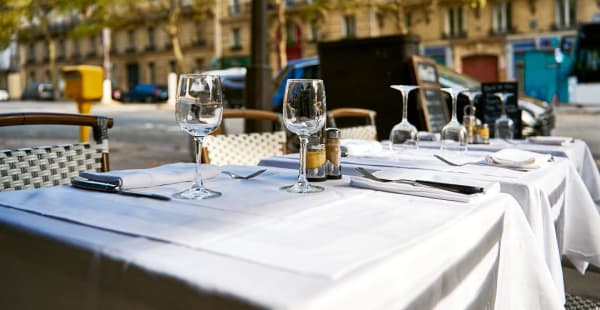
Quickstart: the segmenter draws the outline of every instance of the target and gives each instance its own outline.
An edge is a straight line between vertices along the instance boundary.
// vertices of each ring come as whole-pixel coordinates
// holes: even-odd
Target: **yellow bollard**
[[[80,114],[90,114],[92,106],[92,102],[77,102],[78,110]],[[85,142],[89,141],[90,133],[90,127],[86,126],[80,126],[80,140],[81,142]]]
[[[75,100],[80,114],[90,114],[93,102],[101,99],[103,89],[102,85],[103,81],[103,67],[87,65],[79,65],[77,66],[70,66],[64,67],[62,71],[65,82],[65,88],[64,93],[65,97]],[[82,126],[80,129],[80,141],[83,142],[89,141],[89,127]]]

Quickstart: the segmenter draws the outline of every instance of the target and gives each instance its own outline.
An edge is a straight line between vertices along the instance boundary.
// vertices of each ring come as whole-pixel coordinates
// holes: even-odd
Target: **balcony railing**
[[[467,38],[467,32],[463,30],[463,31],[451,33],[443,33],[442,35],[442,39],[462,39]]]
[[[156,51],[156,46],[154,44],[150,44],[146,46],[145,51],[147,52],[151,52]]]
[[[574,24],[567,25],[555,23],[551,25],[551,30],[554,31],[567,30],[571,30],[576,29],[576,25]]]
[[[243,49],[242,45],[234,45],[230,47],[230,51],[241,51]]]
[[[130,46],[126,48],[125,52],[128,53],[136,53],[137,51],[136,47],[134,46]]]
[[[96,50],[92,50],[88,51],[88,52],[86,56],[89,58],[93,58],[97,57],[97,53]]]
[[[207,46],[207,41],[204,39],[198,39],[192,42],[192,47],[203,47]]]
[[[516,28],[511,26],[511,27],[506,28],[502,28],[494,29],[493,28],[489,30],[489,35],[492,36],[500,36],[512,34],[518,33],[517,32]]]

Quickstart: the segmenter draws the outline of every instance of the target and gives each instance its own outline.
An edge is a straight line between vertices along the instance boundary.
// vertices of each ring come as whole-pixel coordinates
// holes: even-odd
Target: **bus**
[[[569,82],[569,101],[574,104],[581,105],[600,105],[600,22],[594,22],[581,25],[578,30],[573,55],[573,60]]]

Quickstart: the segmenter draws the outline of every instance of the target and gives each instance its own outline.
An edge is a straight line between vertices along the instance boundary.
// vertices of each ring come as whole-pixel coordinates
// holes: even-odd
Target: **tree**
[[[127,9],[123,11],[123,15],[118,17],[120,21],[125,21],[129,22],[140,18],[140,12],[142,12],[143,18],[152,23],[159,21],[164,22],[164,28],[169,38],[172,48],[172,52],[175,59],[177,72],[180,73],[185,71],[182,49],[179,38],[179,22],[183,15],[191,15],[196,22],[201,23],[207,18],[214,14],[213,8],[216,3],[216,0],[193,0],[189,1],[181,0],[155,0],[153,1],[130,1]]]

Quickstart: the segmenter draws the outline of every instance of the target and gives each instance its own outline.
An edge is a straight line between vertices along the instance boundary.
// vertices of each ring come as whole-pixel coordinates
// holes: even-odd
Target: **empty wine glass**
[[[403,102],[402,119],[400,123],[394,125],[390,133],[389,143],[391,149],[393,149],[393,146],[398,144],[409,147],[414,148],[418,148],[418,132],[417,128],[410,123],[407,118],[407,113],[408,97],[410,92],[414,89],[419,87],[415,85],[392,85],[389,87],[400,91],[402,95]]]
[[[319,132],[324,125],[326,120],[326,99],[323,81],[318,79],[288,79],[285,91],[283,105],[283,120],[287,129],[299,136],[300,144],[300,166],[298,179],[296,183],[291,185],[282,187],[283,190],[296,193],[307,193],[324,191],[323,187],[313,185],[308,182],[306,175],[306,154],[308,139],[310,135]]]
[[[500,99],[501,103],[501,116],[495,120],[494,129],[494,137],[501,139],[512,139],[514,135],[514,123],[512,119],[507,116],[506,111],[506,101],[509,97],[514,95],[512,93],[502,92],[494,93],[494,95]]]
[[[174,198],[187,199],[198,199],[211,198],[221,196],[221,193],[208,189],[204,186],[200,171],[201,164],[200,160],[203,138],[219,127],[222,119],[223,111],[223,105],[222,100],[223,94],[219,75],[183,74],[180,76],[176,96],[176,107],[175,114],[177,122],[181,128],[193,136],[195,143],[196,160],[195,175],[193,183],[190,188],[178,193],[174,194]]]
[[[449,94],[451,98],[452,102],[452,114],[450,122],[443,127],[441,133],[441,150],[467,151],[467,130],[462,124],[458,122],[456,114],[456,106],[457,96],[465,89],[443,88],[441,90]]]

